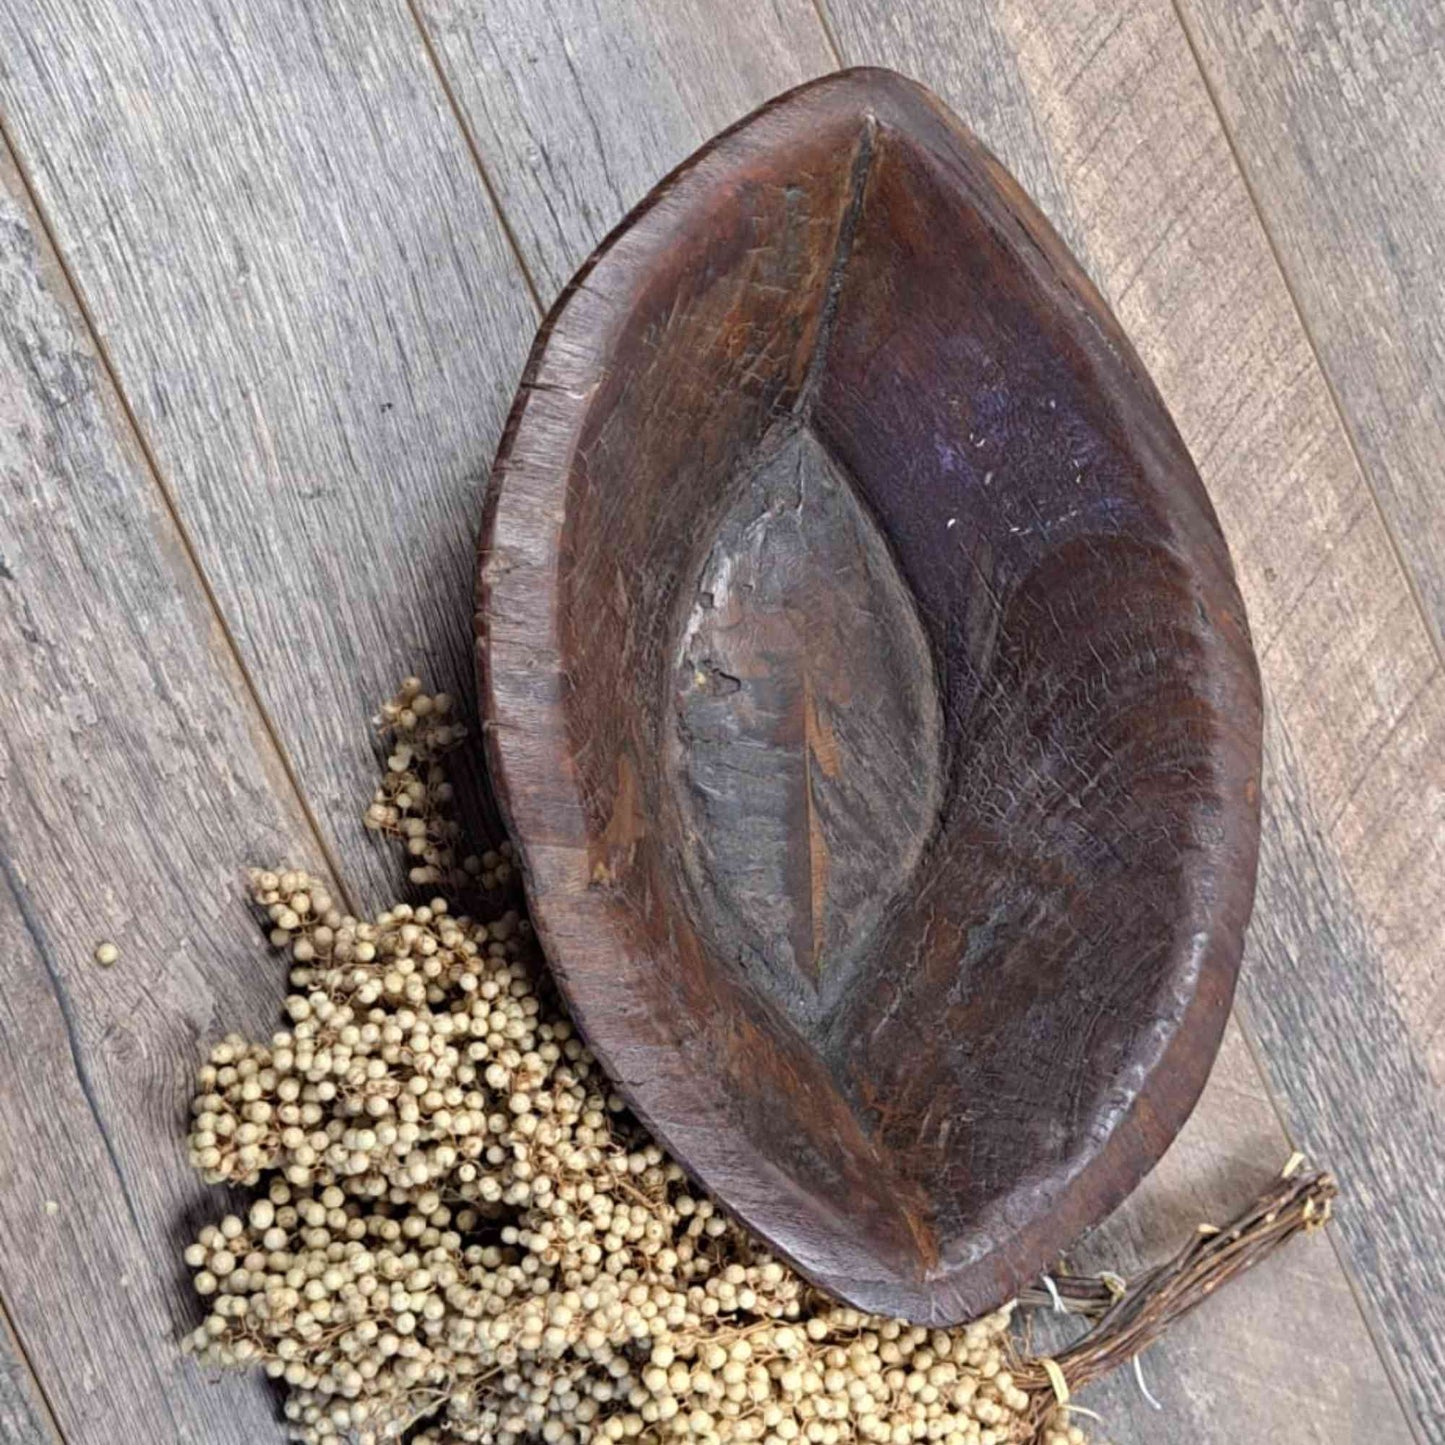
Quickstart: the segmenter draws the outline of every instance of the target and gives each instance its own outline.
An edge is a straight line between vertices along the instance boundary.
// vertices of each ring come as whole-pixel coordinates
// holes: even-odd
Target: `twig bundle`
[[[1024,1439],[1048,1439],[1048,1432],[1067,1411],[1072,1393],[1136,1358],[1176,1320],[1206,1300],[1221,1284],[1253,1267],[1295,1234],[1318,1229],[1328,1222],[1339,1187],[1329,1173],[1304,1169],[1301,1156],[1295,1155],[1274,1184],[1225,1228],[1203,1224],[1173,1258],[1126,1283],[1117,1276],[1050,1276],[1054,1289],[1033,1288],[1020,1295],[1020,1306],[1061,1309],[1093,1320],[1091,1330],[1066,1350],[1048,1359],[1020,1353],[1013,1370],[1016,1381],[1036,1397],[1028,1418],[1033,1432]]]

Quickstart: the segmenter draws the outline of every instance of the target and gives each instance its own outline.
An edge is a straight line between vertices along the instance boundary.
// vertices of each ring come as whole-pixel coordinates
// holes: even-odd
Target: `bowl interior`
[[[814,1277],[870,1306],[941,1320],[993,1305],[1137,1181],[1191,1108],[1223,1029],[1253,882],[1259,703],[1246,626],[1216,521],[1176,432],[1104,306],[1011,180],[921,92],[893,77],[818,90],[760,115],[667,183],[608,245],[554,318],[532,373],[533,398],[566,394],[565,426],[521,407],[502,464],[491,543],[508,576],[490,578],[489,665],[496,757],[549,953],[590,1037],[641,1111],[712,1188]],[[538,671],[546,677],[547,746],[511,742],[523,693],[536,712]],[[529,577],[548,599],[529,640],[520,585]]]

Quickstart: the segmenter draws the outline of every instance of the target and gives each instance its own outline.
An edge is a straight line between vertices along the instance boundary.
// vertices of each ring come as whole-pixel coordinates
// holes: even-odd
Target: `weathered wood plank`
[[[720,6],[705,0],[539,0],[504,0],[481,7],[462,0],[416,0],[416,6],[545,305],[603,236],[654,183],[711,135],[780,91],[833,68],[833,58],[810,0],[749,0]]]
[[[0,1441],[8,1445],[56,1445],[62,1438],[49,1413],[38,1384],[25,1360],[7,1318],[0,1314]]]
[[[1390,985],[1390,943],[1373,928],[1354,869],[1349,836],[1333,832],[1305,785],[1303,734],[1277,708],[1267,719],[1267,748],[1274,765],[1266,774],[1260,892],[1268,901],[1255,929],[1254,982],[1246,992],[1246,1014],[1290,1115],[1306,1145],[1337,1168],[1345,1194],[1338,1227],[1350,1262],[1384,1327],[1428,1441],[1445,1439],[1445,1385],[1440,1374],[1445,1328],[1441,1239],[1445,1237],[1445,1153],[1440,1092],[1413,1034],[1402,996]],[[1436,759],[1445,729],[1445,689],[1437,675],[1428,702],[1400,727],[1401,734],[1423,732]],[[1438,908],[1435,896],[1421,894],[1418,907]]]
[[[267,711],[349,880],[379,905],[395,894],[395,853],[355,833],[354,808],[375,781],[375,765],[359,720],[405,671],[421,666],[432,683],[469,698],[471,563],[482,480],[537,316],[415,23],[406,7],[268,0],[238,6],[202,0],[156,7],[138,0],[48,0],[0,4],[0,109]]]
[[[1445,184],[1445,12],[1434,6],[1407,6],[1396,13],[1271,0],[1260,6],[1185,6],[1183,13],[1284,268],[1375,492],[1435,627],[1437,647],[1445,630],[1445,510],[1440,506],[1439,457],[1445,450],[1445,303],[1438,254]],[[1351,874],[1375,928],[1396,950],[1417,957],[1438,956],[1445,934],[1439,910],[1420,906],[1439,887],[1438,850],[1390,819],[1393,792],[1426,779],[1438,804],[1429,820],[1438,838],[1445,802],[1435,755],[1441,709],[1433,672],[1400,720],[1390,753],[1376,765],[1395,768],[1394,786],[1350,787],[1318,802],[1325,825],[1348,838],[1363,874]],[[1437,1083],[1445,1083],[1445,979],[1421,967],[1396,982],[1407,996],[1406,1017]]]
[[[1445,451],[1445,288],[1441,285],[1440,229],[1445,207],[1445,9],[1436,4],[1343,6],[1320,0],[1272,0],[1201,4],[1185,0],[1179,8],[1363,463],[1432,619],[1437,639],[1445,635],[1445,510],[1440,506],[1439,459]],[[1444,1006],[1433,1022],[1436,1037],[1445,1026]]]
[[[1427,960],[1440,950],[1442,851],[1440,772],[1427,753],[1441,738],[1438,660],[1357,466],[1177,19],[1163,0],[1115,6],[994,0],[963,27],[923,3],[835,0],[827,7],[849,60],[892,64],[920,76],[956,106],[1041,200],[1114,306],[1162,390],[1207,481],[1230,539],[1257,637],[1273,719],[1266,799],[1272,818],[1287,799],[1310,820],[1306,831],[1269,827],[1252,945],[1245,962],[1243,996],[1267,1046],[1267,1066],[1304,1146],[1360,1193],[1340,1226],[1351,1261],[1409,1376],[1415,1407],[1434,1429],[1441,1423],[1439,1227],[1426,1228],[1439,1203],[1422,1204],[1404,1229],[1385,1220],[1380,1200],[1410,1197],[1435,1172],[1442,1139],[1438,1093],[1424,1074],[1424,1050],[1435,985]],[[1290,1385],[1348,1367],[1377,1384],[1378,1365],[1326,1341],[1326,1331],[1358,1328],[1286,1274],[1269,1319],[1234,1318],[1243,1339],[1274,1329],[1281,1312],[1312,1317],[1319,1345],[1299,1358]],[[1363,985],[1405,1022],[1384,1040],[1356,1005]],[[1311,1438],[1300,1421],[1260,1395],[1257,1406],[1274,1439]],[[1301,1009],[1313,1022],[1346,1002],[1356,1024],[1323,1036],[1290,1026]],[[1403,899],[1390,888],[1379,856],[1407,864],[1418,891]],[[1422,1092],[1402,1116],[1395,1111],[1395,1073],[1419,1080]],[[1171,1363],[1190,1349],[1188,1332],[1163,1347]],[[1320,1060],[1328,1058],[1334,1088],[1318,1091]],[[1393,1428],[1357,1438],[1405,1438],[1400,1414]],[[1354,949],[1339,928],[1344,919],[1369,950]],[[1329,856],[1327,872],[1303,853],[1305,845]],[[1303,918],[1286,938],[1276,919]]]
[[[285,985],[241,899],[240,866],[250,860],[318,858],[314,839],[169,515],[34,220],[11,162],[0,153],[0,647],[7,668],[0,698],[0,1220],[0,1291],[70,1445],[121,1440],[246,1445],[276,1433],[273,1397],[259,1378],[208,1385],[176,1349],[197,1310],[177,1254],[184,1234],[219,1211],[218,1197],[189,1172],[181,1143],[189,1087],[202,1042],[232,1027],[270,1028]],[[99,940],[114,940],[121,960],[106,970],[92,956]]]

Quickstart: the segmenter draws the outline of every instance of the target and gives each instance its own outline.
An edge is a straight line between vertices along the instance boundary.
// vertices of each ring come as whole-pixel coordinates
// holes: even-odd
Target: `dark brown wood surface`
[[[865,1307],[934,1322],[958,1322],[1001,1302],[1127,1193],[1170,1142],[1203,1085],[1229,1006],[1252,891],[1258,820],[1259,696],[1247,627],[1219,529],[1187,454],[1118,327],[1048,226],[998,166],[925,91],[887,71],[856,71],[811,84],[766,107],[665,181],[589,262],[544,326],[497,460],[479,583],[479,655],[496,783],[521,846],[535,920],[578,1019],[644,1116],[720,1197],[818,1281]]]
[[[70,280],[108,347],[119,384],[99,410],[63,393],[39,427],[25,395],[59,341],[53,328],[23,332],[0,376],[0,476],[68,508],[64,534],[109,577],[137,576],[143,664],[189,721],[156,749],[115,721],[111,697],[137,716],[132,650],[109,643],[116,617],[62,566],[38,595],[89,650],[35,653],[32,692],[64,698],[106,744],[63,776],[106,783],[83,907],[102,927],[72,924],[71,851],[35,842],[74,838],[75,790],[0,780],[36,918],[53,929],[83,1018],[124,1016],[124,1034],[82,1025],[70,1042],[27,1012],[26,1067],[6,1077],[5,1106],[21,1128],[0,1138],[0,1208],[21,1210],[0,1254],[0,1294],[40,1301],[23,1348],[73,1442],[279,1440],[260,1382],[211,1384],[175,1364],[174,1329],[193,1320],[166,1251],[148,1238],[119,1273],[97,1267],[117,1238],[102,1165],[46,1175],[64,1230],[32,1232],[14,1161],[33,1157],[28,1123],[55,1111],[53,1054],[80,1061],[105,1089],[121,1067],[141,1071],[114,1135],[149,1210],[148,1178],[171,1179],[170,1126],[144,1099],[182,1099],[199,1042],[177,1044],[174,1015],[124,987],[124,969],[92,980],[88,950],[138,908],[165,999],[200,938],[211,1032],[270,1018],[281,981],[250,954],[251,925],[234,901],[235,865],[262,856],[320,857],[289,791],[294,777],[354,898],[378,902],[394,888],[393,858],[354,831],[357,796],[375,777],[362,716],[417,659],[435,680],[465,683],[471,514],[535,320],[521,267],[548,293],[654,181],[717,129],[789,85],[841,62],[893,64],[930,83],[1021,178],[1106,294],[1168,400],[1226,524],[1275,705],[1271,763],[1302,801],[1288,830],[1267,828],[1258,920],[1279,901],[1292,931],[1255,934],[1242,974],[1251,997],[1249,1046],[1226,1044],[1199,1108],[1163,1162],[1099,1233],[1091,1259],[1123,1265],[1168,1254],[1199,1217],[1233,1210],[1290,1149],[1278,1112],[1346,1179],[1339,1231],[1291,1251],[1178,1327],[1144,1361],[1157,1413],[1128,1376],[1089,1389],[1112,1445],[1388,1442],[1425,1438],[1393,1401],[1376,1342],[1419,1401],[1444,1378],[1439,1204],[1416,1184],[1441,1145],[1437,1086],[1416,1088],[1420,1057],[1439,1079],[1438,978],[1445,840],[1440,817],[1445,690],[1370,492],[1405,480],[1397,438],[1417,434],[1410,396],[1393,392],[1369,425],[1388,475],[1358,468],[1174,10],[1165,0],[987,0],[967,8],[931,0],[826,0],[827,35],[808,0],[495,0],[363,7],[281,0],[235,8],[203,0],[0,0],[0,115]],[[1377,289],[1310,302],[1311,256],[1369,248],[1372,217],[1406,273],[1427,285],[1431,216],[1422,193],[1383,211],[1369,171],[1441,149],[1439,112],[1414,77],[1437,60],[1427,45],[1365,75],[1371,46],[1310,37],[1370,23],[1374,11],[1308,2],[1253,32],[1267,66],[1193,32],[1225,112],[1241,93],[1272,126],[1269,68],[1293,78],[1292,111],[1328,154],[1331,135],[1371,133],[1318,195],[1344,222],[1271,224],[1305,309],[1367,304],[1369,324],[1413,351],[1416,382],[1429,388],[1428,306],[1374,307]],[[136,534],[89,500],[107,448],[158,462],[128,514],[176,497],[201,562],[201,601],[184,576],[132,561]],[[32,607],[34,551],[9,491],[0,516],[3,616]],[[235,636],[275,732],[242,682],[218,689],[205,659]],[[191,788],[230,810],[155,808],[157,777]],[[41,756],[71,734],[46,711],[23,738]],[[1314,1015],[1278,1018],[1265,1007],[1279,989],[1298,989]],[[1348,327],[1335,334],[1327,359],[1352,359]],[[161,531],[160,556],[184,555],[181,533]],[[1428,23],[1419,6],[1388,42]],[[66,1104],[67,1147],[86,1132]],[[1339,959],[1361,943],[1359,980]],[[49,260],[44,285],[68,290]],[[1348,1277],[1330,1249],[1348,1243]]]

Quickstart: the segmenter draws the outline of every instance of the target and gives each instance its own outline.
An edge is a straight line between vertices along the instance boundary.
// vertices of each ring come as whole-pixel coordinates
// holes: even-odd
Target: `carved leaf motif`
[[[684,859],[699,925],[715,946],[736,959],[790,1010],[814,1016],[830,1007],[892,898],[909,879],[937,814],[941,784],[941,711],[926,637],[889,549],[846,478],[810,432],[799,429],[770,446],[726,513],[697,579],[677,661],[672,768],[690,844]]]

